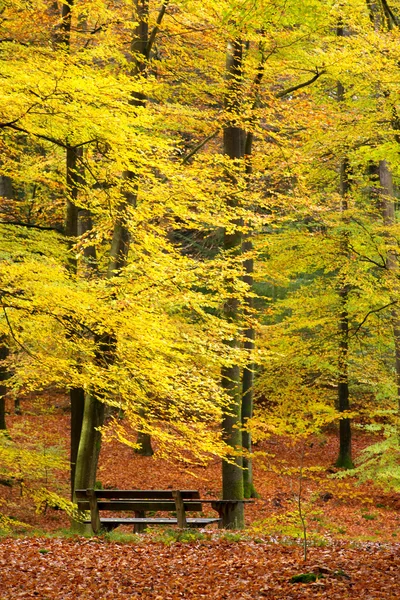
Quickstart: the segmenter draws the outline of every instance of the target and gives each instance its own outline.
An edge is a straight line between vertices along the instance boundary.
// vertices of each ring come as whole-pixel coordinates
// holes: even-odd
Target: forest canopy
[[[223,460],[223,498],[244,498],[255,494],[251,473],[251,439],[278,434],[304,438],[335,422],[339,430],[338,467],[352,467],[351,422],[383,432],[384,438],[365,455],[360,474],[399,489],[398,434],[400,375],[400,338],[398,238],[400,3],[396,0],[324,2],[313,0],[229,0],[196,2],[189,0],[72,0],[68,2],[4,0],[0,6],[0,318],[2,395],[16,396],[55,388],[71,395],[71,489],[94,487],[100,438],[116,438],[140,450],[151,439],[160,455],[201,462],[216,454]],[[6,428],[3,397],[0,408],[2,429]]]

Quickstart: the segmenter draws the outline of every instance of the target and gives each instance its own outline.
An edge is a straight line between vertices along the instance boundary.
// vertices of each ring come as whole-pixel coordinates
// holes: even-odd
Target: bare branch
[[[207,137],[194,148],[183,158],[182,163],[185,164],[202,148],[212,139],[216,137],[220,130],[218,129]]]
[[[281,98],[290,94],[298,90],[308,86],[312,84],[322,75],[326,73],[325,69],[320,71],[317,68],[314,76],[310,79],[304,82],[291,87],[281,91],[275,94],[276,99],[277,98]]]
[[[399,22],[397,18],[394,14],[392,10],[389,6],[387,2],[387,0],[381,0],[382,7],[386,17],[388,25],[388,28],[391,29],[391,27],[390,22],[391,22],[397,27],[399,27]]]
[[[382,260],[382,263],[379,262],[367,256],[362,254],[358,251],[351,245],[349,243],[349,249],[355,254],[359,257],[360,261],[370,263],[380,268],[381,269],[387,269],[386,261],[384,259],[381,255],[379,255]]]
[[[12,327],[5,307],[2,302],[2,307],[5,318],[10,332],[11,336],[18,346],[32,358],[36,360],[39,360],[36,356],[29,351],[16,337],[15,335]]]
[[[352,333],[352,337],[356,335],[360,330],[369,317],[371,315],[379,312],[389,307],[397,304],[399,302],[395,301],[393,301],[377,309],[374,309],[368,312],[365,316],[361,322],[355,329],[353,335]]]
[[[167,7],[169,3],[169,0],[164,0],[158,15],[157,19],[156,24],[153,28],[149,37],[146,50],[146,57],[149,58],[150,54],[158,32],[165,14]]]
[[[49,231],[55,231],[58,233],[63,233],[63,227],[42,226],[34,224],[21,222],[17,221],[0,221],[0,225],[6,225],[17,226],[36,229],[38,230]]]

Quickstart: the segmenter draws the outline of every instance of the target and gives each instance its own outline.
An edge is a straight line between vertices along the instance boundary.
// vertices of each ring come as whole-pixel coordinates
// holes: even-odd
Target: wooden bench
[[[229,524],[230,511],[240,502],[247,502],[243,500],[201,500],[197,490],[100,490],[87,489],[75,491],[79,511],[90,511],[91,515],[90,520],[84,519],[84,523],[90,523],[95,534],[102,529],[109,531],[121,525],[133,525],[136,533],[143,532],[147,525],[177,525],[181,528],[204,527],[212,523],[218,523],[219,527],[223,527]],[[218,517],[211,518],[197,517],[187,517],[185,512],[202,512],[204,503],[210,504],[213,509],[218,512]],[[103,517],[98,516],[100,511],[117,512],[133,512],[135,517],[127,516],[117,517],[113,516]],[[176,513],[176,517],[160,517],[146,516],[146,512],[171,512]]]

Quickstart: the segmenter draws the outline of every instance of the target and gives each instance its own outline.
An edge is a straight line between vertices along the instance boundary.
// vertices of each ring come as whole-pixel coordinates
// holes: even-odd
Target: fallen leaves
[[[337,541],[327,548],[311,548],[312,567],[302,564],[299,547],[252,541],[231,543],[222,538],[191,543],[176,543],[169,545],[154,543],[125,544],[110,542],[99,538],[55,539],[38,538],[24,539],[9,539],[0,540],[0,585],[2,600],[39,598],[43,600],[92,599],[118,599],[174,600],[183,599],[234,600],[328,598],[341,600],[345,598],[382,600],[398,598],[400,563],[400,544],[351,546]],[[320,573],[315,583],[290,583],[292,576],[307,571]]]

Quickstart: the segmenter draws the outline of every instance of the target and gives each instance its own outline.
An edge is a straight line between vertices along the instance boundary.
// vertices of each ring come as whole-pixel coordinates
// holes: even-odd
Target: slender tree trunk
[[[84,408],[84,390],[81,388],[72,388],[70,391],[71,417],[70,426],[71,424],[70,441],[70,476],[71,498],[72,500],[74,496],[76,465],[81,434]]]
[[[341,308],[339,320],[338,386],[337,387],[339,412],[342,413],[350,409],[349,394],[348,356],[349,348],[349,321],[348,310],[349,288],[344,275],[339,285],[339,293]],[[339,422],[339,454],[335,464],[340,468],[353,468],[352,455],[351,432],[351,422],[349,418],[341,418]],[[348,209],[348,194],[350,190],[349,173],[349,163],[347,158],[343,158],[340,169],[340,182],[341,210],[343,214],[343,219],[346,223],[346,213]],[[341,253],[346,261],[349,257],[348,236],[347,232],[343,232],[341,242]],[[344,88],[340,81],[337,85],[337,99],[339,103],[344,101]],[[339,23],[337,30],[337,35],[342,38],[345,34],[343,23]]]
[[[242,446],[242,392],[240,374],[240,369],[238,365],[232,365],[222,368],[222,386],[225,391],[229,401],[224,410],[222,425],[222,433],[224,441],[232,448],[232,453],[228,460],[222,460],[222,485],[223,499],[243,499],[244,495],[243,476],[243,462],[240,454]],[[226,70],[228,85],[228,91],[225,102],[225,106],[227,114],[235,112],[239,105],[240,82],[242,74],[242,40],[235,40],[228,44],[226,60]],[[244,158],[244,133],[243,129],[229,123],[224,129],[224,153],[233,160]],[[224,231],[223,245],[224,251],[230,255],[235,255],[240,259],[242,243],[241,222],[235,222],[232,231]],[[225,318],[231,322],[237,323],[239,319],[239,300],[233,296],[225,302],[224,310]],[[230,526],[241,529],[244,525],[244,511],[243,504],[239,503],[231,515]],[[226,342],[231,347],[236,349],[241,344],[237,338]],[[228,200],[228,206],[233,209],[237,201],[233,198]],[[234,176],[229,175],[232,185],[236,184]]]
[[[97,258],[96,249],[94,245],[87,244],[85,240],[82,259],[80,266],[85,277],[91,278],[97,270]],[[93,229],[92,217],[89,210],[79,210],[77,214],[77,234],[79,238],[81,238]]]
[[[243,369],[242,378],[242,442],[245,453],[243,457],[244,498],[249,498],[258,497],[253,482],[253,473],[251,456],[252,448],[251,432],[248,429],[247,421],[252,418],[253,412],[254,384],[254,375],[255,365],[251,358],[253,352],[255,347],[255,331],[253,327],[249,327],[244,332],[245,338],[244,347],[250,356],[249,361]],[[244,263],[245,274],[243,278],[251,289],[253,283],[254,262],[252,258],[247,258]],[[241,246],[244,253],[249,252],[254,248],[251,239],[246,239]],[[249,296],[246,303],[249,309],[253,309],[253,298]]]
[[[243,457],[243,468],[244,498],[254,498],[258,497],[253,481],[253,473],[251,453],[252,453],[252,444],[251,433],[248,427],[248,420],[252,418],[253,414],[254,394],[254,381],[255,365],[252,359],[252,355],[255,348],[255,328],[251,326],[245,329],[244,334],[245,338],[244,347],[249,356],[248,362],[243,369],[242,378],[242,442],[245,453]],[[254,136],[252,130],[246,134],[244,153],[246,175],[250,178],[253,171],[251,159],[252,155]],[[248,286],[251,291],[254,281],[253,275],[254,271],[254,259],[250,256],[243,261],[244,274],[243,280]],[[255,86],[258,94],[258,89],[263,77],[264,65],[263,45],[261,48],[262,52],[261,61],[255,81]],[[250,233],[248,233],[242,243],[242,254],[251,253],[253,249],[253,244]],[[248,310],[248,317],[252,318],[252,313],[254,306],[254,300],[250,294],[245,303]],[[258,104],[258,95],[252,107],[255,108]]]
[[[350,410],[349,393],[348,356],[349,348],[349,318],[348,314],[349,286],[345,280],[344,275],[339,285],[339,293],[341,308],[339,323],[339,343],[338,366],[338,383],[337,387],[338,397],[338,408],[340,413]],[[349,418],[341,418],[339,424],[339,454],[335,464],[337,467],[349,469],[354,467],[352,460],[351,427],[351,422]],[[341,209],[343,213],[343,218],[346,222],[346,212],[348,209],[348,202],[347,197],[350,189],[348,173],[349,173],[349,165],[347,159],[343,159],[340,171],[340,192],[342,200],[342,204]],[[341,254],[347,260],[349,256],[348,239],[348,233],[343,232],[341,242]],[[341,83],[338,86],[338,96],[344,94],[341,90]]]
[[[123,197],[117,208],[117,213],[114,225],[110,254],[108,273],[109,278],[117,274],[126,264],[130,244],[129,217],[130,211],[136,207],[138,187],[138,174],[131,170],[126,170],[123,175],[124,179],[124,184]],[[148,21],[149,15],[149,4],[148,0],[135,0],[135,13],[134,17],[138,23],[132,39],[131,48],[131,76],[134,77],[145,72],[148,55],[149,31]],[[147,99],[145,95],[138,92],[134,92],[131,97],[130,102],[133,106],[144,107]]]
[[[339,412],[342,413],[350,409],[349,394],[348,368],[349,330],[349,322],[347,309],[349,288],[344,284],[339,291],[342,310],[340,315],[339,328],[340,335],[339,340],[339,353],[338,368],[339,372],[338,387],[338,404]],[[341,418],[339,424],[339,455],[335,464],[338,467],[349,469],[354,467],[352,460],[351,427],[351,422],[349,418]]]
[[[66,182],[67,192],[65,230],[65,234],[69,241],[69,245],[70,249],[74,246],[78,232],[78,212],[77,201],[79,193],[79,188],[82,183],[82,176],[79,161],[82,157],[82,148],[68,147],[66,151]],[[69,260],[71,272],[76,273],[77,265],[77,261],[71,252]]]
[[[69,264],[71,273],[77,274],[77,261],[72,252],[78,233],[78,211],[77,202],[79,191],[79,186],[82,182],[80,170],[79,160],[82,156],[82,148],[78,148],[69,146],[66,150],[66,184],[67,190],[65,232],[68,242],[70,251],[69,256]],[[75,478],[79,444],[82,428],[82,422],[84,410],[84,390],[80,388],[72,388],[70,392],[71,415],[70,450],[70,477],[71,497],[73,500],[74,494]],[[73,4],[73,0],[62,5],[62,19],[59,31],[55,34],[55,43],[69,53],[70,47],[71,17],[72,17],[71,11]]]
[[[136,206],[139,181],[139,175],[130,169],[123,173],[125,187],[122,200],[117,208],[117,214],[114,226],[108,271],[109,278],[117,274],[126,264],[128,257],[130,243],[129,214]],[[146,75],[146,70],[152,47],[170,0],[163,0],[155,26],[150,33],[149,28],[149,0],[134,0],[135,12],[134,18],[138,22],[131,44],[131,76]],[[136,453],[146,456],[150,456],[154,453],[152,448],[150,435],[139,431],[137,441],[139,448]],[[130,102],[133,106],[146,107],[147,98],[145,94],[138,92],[134,92],[131,97]],[[145,409],[141,409],[140,416],[145,417]]]
[[[97,428],[101,427],[104,421],[104,404],[90,392],[86,392],[84,398],[84,410],[75,471],[74,489],[94,489],[96,482],[96,476],[98,460],[101,446],[101,434]],[[73,530],[78,533],[92,533],[91,526],[75,521],[72,524]]]
[[[6,340],[5,336],[1,336],[0,341],[0,430],[6,430],[5,409],[5,395],[7,392],[7,388],[4,382],[9,376],[8,370],[3,363],[9,356],[9,349]]]
[[[5,395],[7,392],[7,387],[4,382],[7,380],[10,375],[8,371],[1,362],[8,358],[9,354],[9,349],[7,343],[7,339],[5,335],[1,335],[0,338],[0,430],[6,430],[5,409]],[[0,197],[4,197],[10,199],[14,198],[13,197],[12,178],[6,176],[0,176]]]
[[[383,221],[388,231],[387,236],[389,241],[389,248],[387,255],[386,265],[388,271],[396,276],[399,268],[397,253],[397,240],[393,239],[389,229],[396,223],[395,210],[394,192],[392,175],[385,160],[379,163],[380,202]],[[395,351],[395,362],[397,391],[398,409],[400,415],[400,311],[395,304],[391,312],[392,323]],[[392,300],[397,300],[397,293],[394,298],[393,296]],[[393,244],[393,249],[390,248]]]
[[[90,389],[86,391],[80,388],[71,389],[71,464],[72,498],[74,498],[74,489],[95,488],[97,466],[101,447],[101,434],[98,429],[103,425],[105,409],[104,404]],[[79,268],[83,276],[90,279],[97,270],[97,258],[95,246],[85,243]],[[75,206],[77,236],[81,237],[91,231],[93,226],[90,211],[86,210],[77,210]],[[96,359],[100,362],[110,360],[110,352],[113,360],[115,348],[112,340],[112,349],[109,343],[111,338],[96,340],[99,350]],[[73,189],[76,195],[72,199],[77,200],[78,184],[83,183],[83,178],[75,163],[75,176]],[[74,529],[79,531],[83,530],[81,524],[73,523]],[[78,154],[79,158],[83,154]]]
[[[72,249],[77,240],[78,232],[78,212],[77,201],[79,193],[79,187],[82,182],[82,175],[80,171],[79,158],[82,158],[82,148],[68,147],[66,153],[66,176],[67,194],[65,229],[65,234],[68,240],[70,250],[69,265],[70,270],[75,276],[77,273],[77,261],[75,257],[72,253]],[[70,450],[70,473],[71,499],[74,495],[76,467],[77,466],[79,442],[82,429],[82,422],[84,410],[84,390],[80,388],[71,388],[70,393],[71,415]],[[72,331],[69,335],[73,335]]]
[[[85,394],[84,409],[81,434],[78,451],[78,460],[76,465],[75,478],[75,489],[90,488],[94,488],[96,481],[96,473],[101,443],[101,435],[97,428],[102,426],[104,418],[104,403],[99,400],[94,394],[87,392]]]

